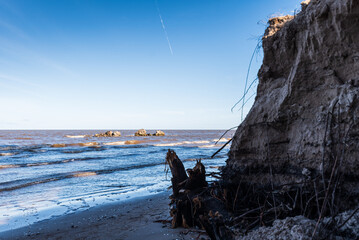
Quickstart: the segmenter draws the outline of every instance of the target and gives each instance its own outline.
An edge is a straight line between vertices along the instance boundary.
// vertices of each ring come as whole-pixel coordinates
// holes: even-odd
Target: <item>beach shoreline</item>
[[[190,230],[181,228],[175,229],[171,229],[169,210],[169,190],[158,194],[144,197],[133,198],[127,201],[106,204],[90,208],[86,210],[41,221],[28,226],[0,233],[0,240],[31,239],[150,239],[186,239],[195,239],[200,235],[204,237],[202,230]]]
[[[212,159],[212,154],[219,148],[225,139],[221,140],[218,145],[212,147],[219,139],[223,132],[219,130],[166,130],[166,136],[134,137],[134,130],[121,130],[121,137],[108,137],[83,139],[79,138],[69,138],[65,136],[96,135],[99,130],[30,130],[22,131],[0,130],[0,233],[13,229],[19,229],[47,219],[52,219],[110,203],[116,203],[129,200],[136,197],[152,195],[165,191],[171,183],[165,172],[165,157],[169,148],[175,150],[184,163],[184,168],[192,168],[197,160],[201,160],[207,168],[209,173],[218,171],[218,167],[224,165],[229,147]],[[234,132],[229,132],[225,137],[230,138]],[[91,142],[99,145],[89,146]]]

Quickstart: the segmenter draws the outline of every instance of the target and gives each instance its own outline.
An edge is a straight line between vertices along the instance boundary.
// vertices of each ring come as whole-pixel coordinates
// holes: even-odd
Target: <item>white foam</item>
[[[108,145],[112,146],[121,145],[125,145],[125,141],[116,141],[118,142],[113,142],[103,143],[103,145]]]
[[[84,138],[88,136],[86,135],[65,135],[65,137],[70,138]]]
[[[205,144],[210,142],[206,140],[202,141],[196,141],[188,142],[188,144]]]
[[[206,145],[198,146],[201,148],[211,148],[222,147],[220,145],[210,144],[211,145]]]
[[[200,140],[196,141],[187,141],[172,143],[155,144],[153,145],[156,146],[174,146],[185,145],[202,144],[210,143],[209,141],[205,140]]]
[[[164,146],[162,147],[171,146],[176,146],[184,144],[182,143],[164,143],[162,144],[154,144],[154,146],[158,146],[161,147]]]
[[[227,138],[229,139],[225,138],[220,138],[222,139],[213,139],[213,142],[227,142],[231,139]]]

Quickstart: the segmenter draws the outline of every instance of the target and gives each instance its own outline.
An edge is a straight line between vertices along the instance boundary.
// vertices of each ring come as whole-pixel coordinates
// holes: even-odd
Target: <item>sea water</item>
[[[135,130],[120,130],[122,137],[93,137],[94,134],[105,132],[100,130],[0,130],[0,232],[22,227],[42,220],[87,209],[91,207],[116,201],[125,201],[134,197],[150,195],[162,192],[170,186],[171,175],[165,165],[165,157],[169,148],[175,150],[180,159],[184,162],[185,168],[193,168],[199,158],[206,167],[207,172],[218,171],[217,167],[225,165],[228,150],[228,146],[212,159],[211,155],[233,136],[233,131],[229,132],[219,140],[224,130],[167,130],[165,136],[134,137]]]

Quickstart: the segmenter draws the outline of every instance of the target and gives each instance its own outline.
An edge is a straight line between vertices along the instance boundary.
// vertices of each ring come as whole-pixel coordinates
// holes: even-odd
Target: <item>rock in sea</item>
[[[145,129],[141,129],[139,130],[135,133],[135,136],[149,136],[149,133],[148,135]]]
[[[165,133],[163,131],[159,130],[157,130],[154,134],[148,133],[147,133],[145,129],[142,129],[138,130],[135,134],[135,136],[165,136]]]
[[[108,131],[104,133],[95,134],[94,137],[120,137],[121,135],[122,134],[118,131],[113,131],[115,132],[111,131]]]
[[[165,133],[163,131],[159,130],[158,129],[154,135],[155,136],[165,136]]]

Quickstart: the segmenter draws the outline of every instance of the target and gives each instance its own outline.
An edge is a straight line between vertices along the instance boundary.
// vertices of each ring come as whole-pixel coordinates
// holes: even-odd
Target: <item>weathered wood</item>
[[[178,195],[180,188],[180,184],[186,180],[188,179],[185,169],[183,165],[183,164],[174,151],[169,149],[167,153],[166,159],[166,163],[169,165],[172,175],[171,182],[172,180],[173,195],[176,196]]]
[[[193,190],[205,187],[209,186],[208,185],[208,183],[206,181],[206,173],[204,165],[202,164],[200,160],[198,160],[196,166],[192,169],[187,169],[187,174],[188,172],[189,177],[186,181],[184,188],[187,190]]]
[[[186,174],[182,163],[174,151],[169,150],[167,154],[166,161],[170,167],[172,175],[172,180],[173,194],[171,197],[171,209],[170,213],[172,218],[172,227],[183,227],[187,228],[196,226],[207,231],[211,239],[230,239],[224,231],[224,225],[218,229],[213,229],[213,224],[210,220],[209,213],[216,212],[216,214],[212,216],[222,216],[219,212],[227,214],[225,207],[221,200],[212,196],[206,180],[206,174],[205,167],[199,159],[193,169],[187,169],[188,176]],[[221,217],[215,221],[222,221],[223,217]]]

